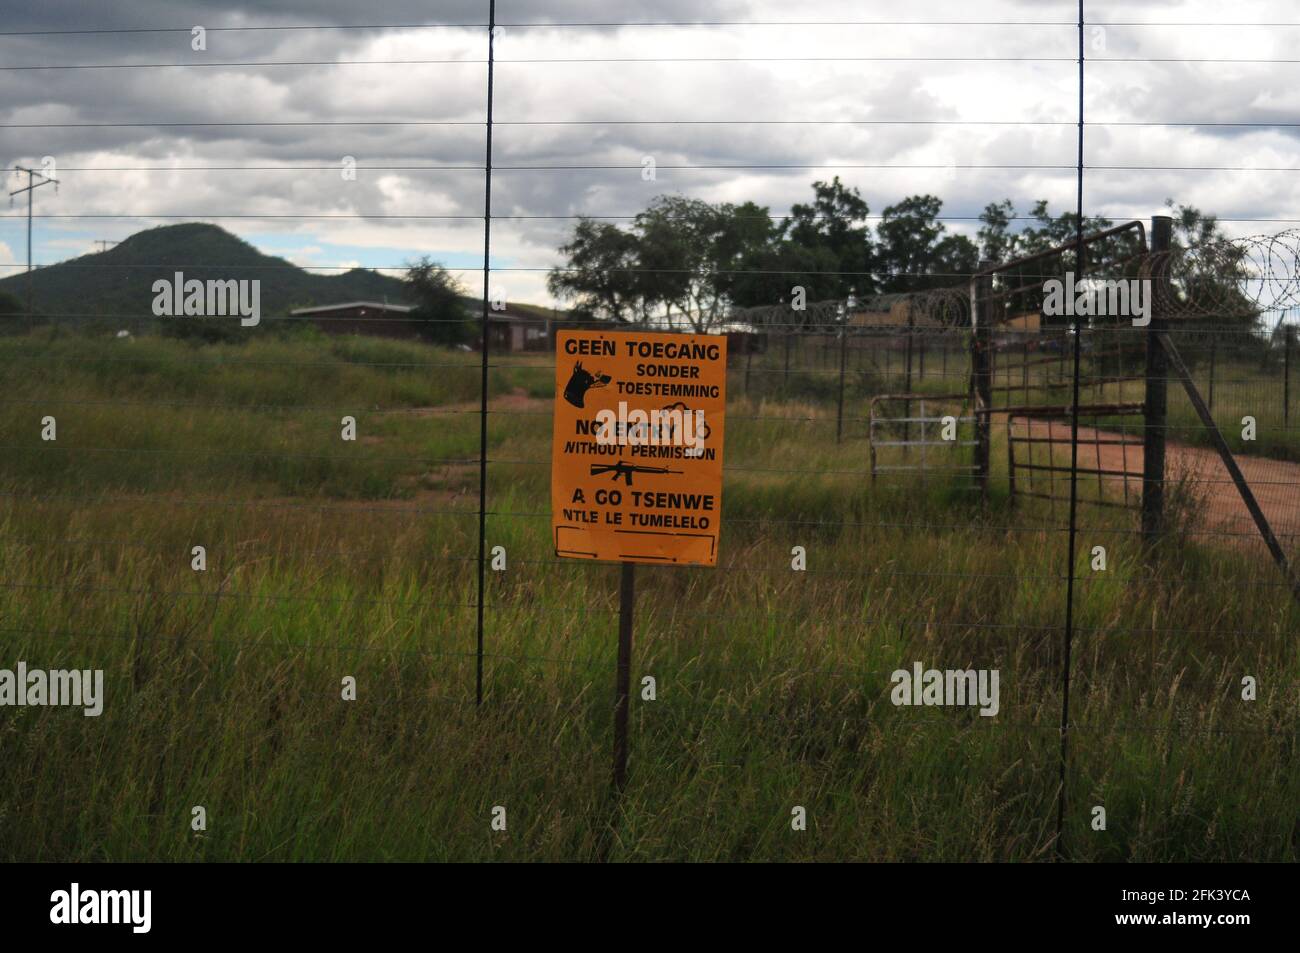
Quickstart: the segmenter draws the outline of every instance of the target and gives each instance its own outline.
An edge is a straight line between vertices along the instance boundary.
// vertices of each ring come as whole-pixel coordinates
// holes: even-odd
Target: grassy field
[[[40,332],[0,339],[2,394],[0,666],[104,668],[108,698],[98,719],[67,708],[0,708],[0,858],[7,860],[1048,860],[1054,858],[1066,545],[1061,514],[1008,503],[1001,471],[985,504],[958,478],[869,483],[861,422],[875,380],[857,377],[847,396],[848,439],[835,443],[835,391],[819,373],[795,374],[794,384],[744,387],[742,363],[731,372],[721,557],[717,569],[640,568],[632,684],[654,677],[657,699],[633,698],[630,787],[616,800],[609,783],[618,569],[553,558],[548,534],[551,370],[546,357],[513,357],[491,371],[487,545],[506,547],[507,569],[487,574],[484,705],[475,706],[479,357],[412,344],[311,336],[202,347],[167,339],[102,340]],[[1176,538],[1151,558],[1141,552],[1130,513],[1090,510],[1081,513],[1064,856],[1073,861],[1297,860],[1299,611],[1261,548]],[[928,667],[1000,669],[1001,712],[892,706],[889,674],[918,660]],[[1105,544],[1108,570],[1092,572],[1089,551]],[[807,548],[808,571],[791,571],[793,546]],[[340,439],[341,417],[356,417],[358,440]],[[1244,675],[1258,679],[1258,699],[1241,701]],[[807,808],[807,831],[791,830],[792,807]],[[207,547],[207,571],[191,569],[193,546]],[[340,698],[344,676],[357,678],[357,701]],[[192,807],[206,808],[207,830],[191,830]],[[493,807],[506,808],[507,830],[490,829]],[[57,441],[40,439],[45,416],[57,420]],[[1093,806],[1105,806],[1106,830],[1093,830]]]

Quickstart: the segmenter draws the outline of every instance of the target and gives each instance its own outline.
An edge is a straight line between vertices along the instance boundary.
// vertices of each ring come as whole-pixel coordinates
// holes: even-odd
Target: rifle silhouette
[[[630,488],[632,485],[632,477],[633,473],[680,474],[684,472],[666,468],[632,465],[625,462],[621,462],[611,465],[601,465],[591,464],[590,469],[590,475],[594,476],[612,472],[614,474],[613,481],[618,482],[621,478]]]

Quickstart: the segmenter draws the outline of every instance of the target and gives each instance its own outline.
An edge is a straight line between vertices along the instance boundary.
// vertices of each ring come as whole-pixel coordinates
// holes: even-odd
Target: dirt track
[[[1244,541],[1260,540],[1255,525],[1216,450],[1167,443],[1166,480],[1171,484],[1186,478],[1191,486],[1199,518],[1196,530],[1236,534]],[[1235,458],[1270,524],[1285,548],[1291,550],[1300,534],[1300,464],[1239,455]],[[1127,477],[1128,499],[1135,502],[1140,497],[1143,452],[1139,438],[1080,426],[1078,466],[1085,469],[1112,470],[1137,475]],[[1064,441],[1064,446],[1058,445],[1056,463],[1068,465],[1069,422],[1018,419],[1013,420],[1016,436],[1048,437]],[[1102,476],[1108,498],[1122,502],[1125,497],[1125,478],[1121,476]],[[1137,445],[1094,444],[1094,440],[1136,440]],[[1056,494],[1063,493],[1060,481],[1069,477],[1056,473]],[[1034,474],[1039,491],[1046,485],[1042,474]],[[1094,488],[1099,477],[1080,475],[1080,483],[1089,479]],[[1018,472],[1017,482],[1024,484],[1029,476]]]

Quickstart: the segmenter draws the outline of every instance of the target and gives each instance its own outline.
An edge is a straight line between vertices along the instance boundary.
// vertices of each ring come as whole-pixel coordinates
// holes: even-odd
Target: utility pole
[[[50,184],[58,184],[58,180],[26,167],[15,165],[14,170],[20,173],[26,173],[28,177],[28,184],[23,188],[9,192],[11,197],[26,192],[28,196],[27,223],[27,284],[28,288],[27,315],[29,326],[33,319],[33,275],[32,252],[32,213],[33,205],[32,194],[37,188]],[[38,176],[41,181],[34,181]]]
[[[113,246],[119,243],[118,241],[100,240],[96,240],[92,243],[99,246],[99,253],[106,251],[108,247]]]

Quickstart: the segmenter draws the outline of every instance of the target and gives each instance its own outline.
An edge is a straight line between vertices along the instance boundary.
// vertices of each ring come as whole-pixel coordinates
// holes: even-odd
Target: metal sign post
[[[620,793],[627,783],[627,770],[635,564],[716,566],[721,514],[727,344],[724,336],[598,329],[561,331],[557,335],[552,457],[552,535],[556,556],[620,563],[620,605],[614,715],[614,788]]]
[[[628,742],[628,726],[633,618],[635,595],[634,563],[625,562],[621,563],[619,628],[614,715],[614,755],[613,778],[615,790],[621,793],[625,789],[627,778]]]

